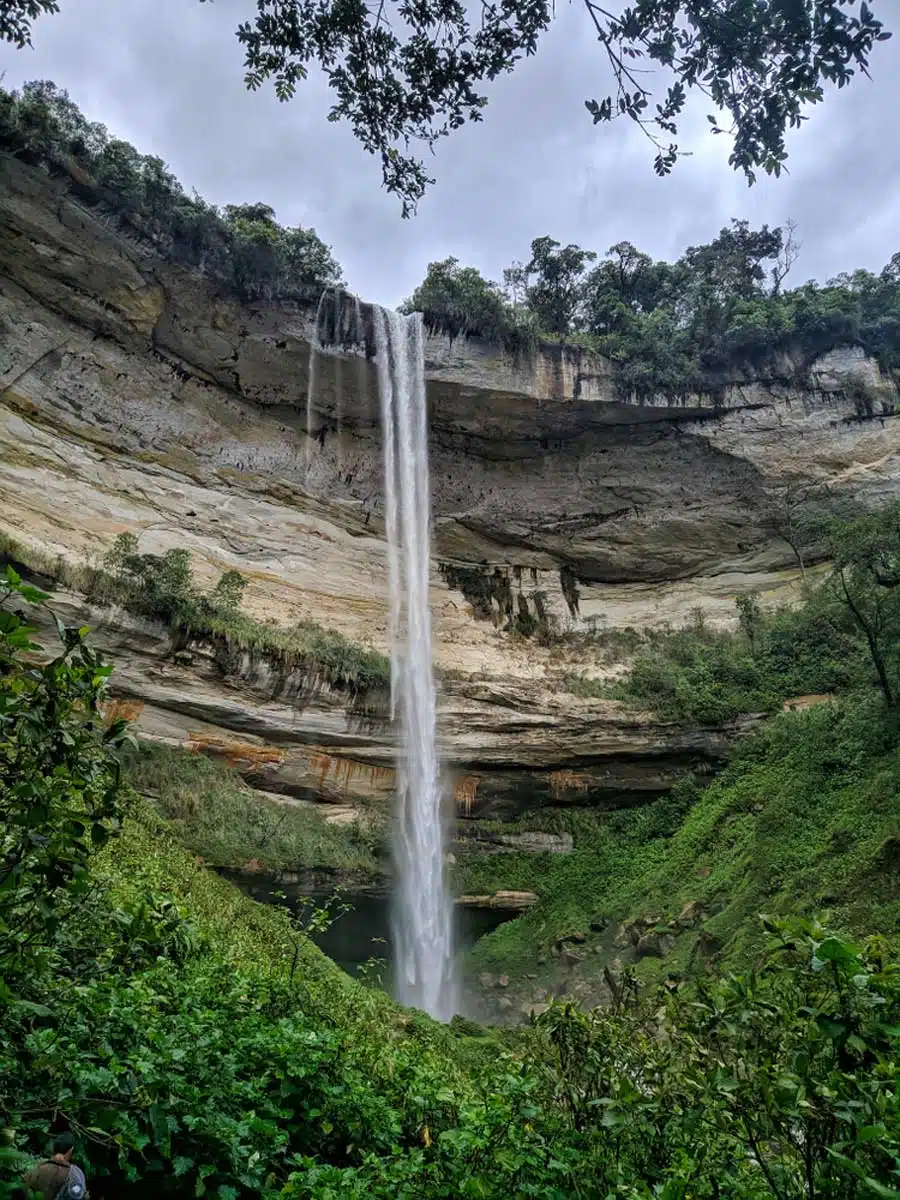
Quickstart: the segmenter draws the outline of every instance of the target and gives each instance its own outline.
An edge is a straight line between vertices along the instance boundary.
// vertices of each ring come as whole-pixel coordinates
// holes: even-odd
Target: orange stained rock
[[[284,752],[276,747],[263,744],[244,743],[195,731],[188,731],[188,749],[195,752],[207,752],[222,757],[230,767],[244,765],[256,766],[270,763],[281,764],[284,760]]]
[[[479,785],[479,777],[471,776],[464,776],[456,781],[454,785],[454,801],[457,809],[461,808],[466,817],[470,816]]]
[[[393,789],[395,782],[395,770],[389,768],[330,755],[321,751],[315,751],[307,757],[307,767],[310,773],[316,776],[319,788],[324,789],[326,785],[335,790],[344,791],[358,791],[353,783],[362,783],[366,785],[366,790],[389,791]]]
[[[801,711],[832,700],[834,698],[832,694],[810,694],[790,698],[783,703],[783,711]]]
[[[118,698],[114,698],[106,701],[101,707],[104,724],[108,727],[118,720],[134,721],[139,717],[144,708],[144,702],[140,700],[130,700]]]
[[[584,776],[568,770],[560,770],[550,774],[549,780],[551,792],[554,799],[559,799],[568,792],[585,792],[588,788],[588,782]]]

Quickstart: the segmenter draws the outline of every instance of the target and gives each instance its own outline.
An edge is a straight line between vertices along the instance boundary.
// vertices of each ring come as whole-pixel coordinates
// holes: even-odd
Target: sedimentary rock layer
[[[798,571],[781,519],[793,496],[819,490],[870,503],[898,492],[900,436],[895,387],[857,347],[846,347],[808,365],[786,357],[765,376],[727,385],[714,396],[658,397],[641,403],[618,392],[610,365],[571,348],[544,347],[518,357],[479,343],[430,338],[427,346],[435,550],[432,602],[442,683],[441,734],[463,811],[507,811],[533,795],[560,803],[658,792],[688,763],[718,757],[726,739],[706,732],[676,731],[606,702],[579,701],[561,686],[566,652],[503,634],[508,614],[540,615],[561,630],[680,621],[699,606],[715,621],[730,618],[735,595],[752,590],[771,598],[790,593]],[[300,305],[242,305],[201,276],[172,264],[77,198],[69,182],[3,157],[0,166],[0,518],[4,530],[45,555],[77,559],[104,550],[119,531],[135,532],[144,551],[186,546],[203,580],[234,567],[248,576],[247,608],[284,624],[306,617],[384,649],[387,611],[380,445],[373,366],[364,349],[316,356],[312,428],[305,429],[314,310]],[[327,688],[289,696],[267,693],[264,663],[248,663],[242,678],[224,677],[201,645],[179,664],[163,632],[137,634],[124,618],[92,613],[118,663],[117,688],[141,703],[146,731],[187,741],[230,739],[279,750],[253,767],[263,785],[337,801],[389,792],[392,733],[382,722],[364,727]]]

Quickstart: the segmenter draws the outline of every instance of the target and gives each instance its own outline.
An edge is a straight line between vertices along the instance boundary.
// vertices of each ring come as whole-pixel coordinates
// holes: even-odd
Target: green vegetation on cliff
[[[596,641],[612,650],[618,646],[630,661],[627,676],[614,683],[570,674],[566,685],[578,695],[611,697],[685,724],[720,725],[742,715],[775,711],[793,697],[847,692],[877,686],[889,711],[896,708],[900,696],[900,508],[896,502],[876,512],[841,520],[808,513],[795,521],[794,547],[802,567],[805,545],[818,543],[818,553],[831,563],[814,577],[804,576],[802,605],[765,612],[752,594],[736,600],[738,628],[732,632],[710,629],[700,615],[690,624],[679,630],[601,632]],[[590,635],[581,635],[584,644],[590,644]]]
[[[821,588],[800,609],[782,608],[768,615],[761,611],[751,597],[741,601],[741,627],[734,632],[711,629],[700,616],[681,629],[652,631],[638,637],[626,676],[615,683],[572,675],[568,677],[567,686],[578,695],[617,698],[632,707],[651,710],[666,719],[690,725],[720,726],[741,716],[774,711],[791,697],[835,692],[871,681],[872,667],[862,636],[826,588]]]
[[[752,229],[746,221],[734,221],[707,244],[689,247],[675,263],[656,261],[627,241],[615,244],[598,262],[598,253],[545,236],[533,239],[529,259],[505,269],[502,287],[454,258],[432,263],[406,307],[424,312],[429,327],[452,336],[477,336],[520,353],[547,341],[579,346],[611,358],[618,387],[624,395],[704,393],[719,396],[727,384],[761,374],[775,382],[804,383],[810,364],[822,353],[844,345],[861,346],[888,373],[900,368],[900,257],[894,255],[879,274],[862,269],[819,284],[811,281],[790,289],[784,283],[800,252],[794,227]],[[189,197],[159,157],[144,156],[83,115],[67,93],[48,81],[35,81],[16,92],[0,91],[0,149],[43,167],[67,182],[79,200],[114,215],[126,229],[168,258],[199,269],[244,300],[316,299],[324,287],[339,284],[340,268],[313,230],[281,228],[270,206],[259,203],[226,206],[221,212],[196,195]],[[877,389],[857,381],[852,396],[861,417],[884,414],[890,399]]]
[[[465,891],[525,888],[537,892],[541,902],[520,919],[503,926],[476,945],[472,965],[522,976],[541,957],[545,983],[559,977],[550,951],[565,934],[593,930],[577,975],[595,986],[613,957],[633,961],[637,950],[623,932],[646,918],[657,937],[639,966],[647,978],[666,970],[694,972],[705,955],[721,966],[746,967],[760,949],[754,917],[761,912],[788,914],[824,912],[843,929],[900,935],[900,888],[897,881],[900,823],[896,800],[900,785],[900,507],[895,506],[831,527],[825,534],[833,568],[808,590],[803,606],[766,615],[749,597],[739,604],[740,629],[714,633],[701,626],[649,638],[637,649],[630,674],[612,689],[622,700],[679,722],[717,724],[748,712],[773,712],[793,696],[798,711],[777,712],[737,746],[727,767],[712,782],[686,778],[665,797],[646,807],[606,812],[547,810],[522,818],[523,826],[574,835],[571,855],[507,855],[462,863],[457,871]],[[687,930],[678,926],[685,905],[698,917]]]
[[[48,80],[26,83],[21,92],[0,91],[0,149],[66,178],[79,200],[114,215],[131,234],[147,242],[171,260],[200,269],[244,300],[316,299],[322,288],[340,281],[341,268],[313,230],[280,227],[271,208],[263,203],[228,205],[221,211],[195,194],[189,197],[160,157],[141,154],[128,143],[111,136],[103,124],[88,121],[65,92]]]
[[[293,671],[308,675],[310,684],[320,678],[333,687],[361,696],[387,688],[390,677],[389,662],[382,653],[359,646],[337,632],[326,630],[313,621],[301,621],[289,629],[255,619],[240,611],[246,580],[238,571],[225,571],[212,591],[205,593],[193,581],[189,551],[173,548],[161,555],[139,553],[135,535],[119,534],[100,568],[86,571],[85,590],[88,600],[117,603],[137,614],[161,621],[188,638],[219,640],[225,653],[224,667],[228,672],[240,665],[227,659],[244,651],[257,651],[269,657],[283,674]]]
[[[762,912],[789,914],[824,912],[837,926],[857,932],[873,929],[890,936],[900,935],[900,889],[896,880],[900,835],[896,797],[900,788],[897,728],[874,695],[851,696],[801,712],[780,714],[741,744],[723,773],[711,783],[686,778],[670,795],[646,807],[599,813],[551,811],[522,820],[528,828],[573,833],[574,849],[570,855],[507,855],[472,861],[459,868],[465,890],[526,889],[538,892],[541,902],[525,916],[504,925],[475,945],[471,968],[504,971],[518,979],[544,957],[542,977],[551,986],[558,973],[550,950],[556,941],[574,932],[588,933],[588,944],[576,976],[595,986],[611,958],[635,959],[630,941],[613,944],[619,927],[652,916],[651,926],[675,937],[664,958],[647,957],[640,968],[653,978],[659,970],[686,972],[692,955],[715,952],[717,965],[744,969],[753,962],[759,943],[756,915]],[[677,930],[678,915],[690,903],[703,919],[687,933]],[[591,922],[604,927],[590,935]]]
[[[302,802],[264,798],[242,783],[236,769],[199,753],[146,743],[124,760],[127,781],[137,791],[150,797],[180,842],[213,866],[241,868],[252,862],[257,870],[276,872],[317,868],[366,878],[384,875],[386,850],[386,814],[360,808],[352,822],[333,826],[326,821],[327,811]]]
[[[900,256],[895,255],[878,275],[863,269],[820,285],[812,281],[788,290],[783,284],[799,252],[793,227],[751,229],[747,221],[734,221],[709,244],[689,247],[676,263],[658,262],[626,241],[613,246],[595,267],[596,253],[543,236],[532,241],[531,258],[505,270],[503,286],[484,279],[477,270],[451,259],[430,264],[426,277],[406,306],[424,312],[430,328],[452,335],[477,336],[515,348],[549,338],[588,349],[611,358],[618,386],[625,395],[721,393],[725,385],[761,373],[775,382],[802,383],[814,358],[841,345],[859,345],[889,373],[900,367]],[[885,400],[877,391],[860,384],[853,397],[862,416],[882,413]]]
[[[224,571],[214,587],[205,592],[194,578],[189,551],[178,547],[159,555],[139,552],[136,536],[120,533],[100,564],[74,565],[63,560],[49,562],[0,530],[0,560],[10,560],[52,578],[83,594],[89,602],[101,605],[117,605],[138,616],[161,622],[185,643],[192,640],[213,642],[219,667],[227,675],[241,671],[244,652],[254,652],[268,660],[283,684],[292,672],[302,679],[304,686],[314,687],[321,682],[349,694],[353,703],[377,708],[390,682],[388,658],[376,650],[357,644],[309,619],[288,627],[252,618],[241,607],[247,579],[235,570]]]

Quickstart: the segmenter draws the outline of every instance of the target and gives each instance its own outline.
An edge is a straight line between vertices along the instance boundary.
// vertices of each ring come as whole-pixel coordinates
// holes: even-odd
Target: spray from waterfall
[[[390,607],[392,716],[401,717],[402,738],[398,767],[398,813],[396,840],[397,881],[394,917],[395,971],[398,1000],[447,1020],[457,1011],[453,964],[453,916],[444,876],[443,849],[444,837],[439,770],[436,746],[436,707],[429,600],[430,508],[423,331],[421,315],[405,316],[376,307],[374,317],[384,450],[385,501]]]

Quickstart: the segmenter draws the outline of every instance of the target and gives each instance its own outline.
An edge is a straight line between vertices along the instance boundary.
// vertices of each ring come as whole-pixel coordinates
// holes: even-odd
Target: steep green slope
[[[695,970],[713,960],[720,967],[746,966],[754,957],[760,912],[825,913],[842,928],[892,934],[900,928],[900,887],[896,878],[900,839],[900,701],[900,515],[895,507],[820,531],[834,565],[797,610],[764,614],[749,600],[739,604],[739,628],[731,633],[712,632],[701,625],[643,639],[628,677],[614,686],[625,701],[655,708],[672,720],[719,721],[750,711],[771,714],[714,782],[686,781],[657,803],[640,810],[539,812],[527,815],[528,827],[572,832],[575,850],[569,856],[501,856],[466,862],[458,870],[458,883],[468,891],[527,888],[538,893],[541,901],[522,918],[499,929],[475,947],[471,969],[508,974],[516,998],[544,1000],[547,992],[564,990],[594,1001],[609,995],[609,974],[637,962],[639,974],[648,979]]]
[[[241,868],[252,860],[256,869],[265,872],[292,871],[315,868],[338,873],[343,882],[383,880],[388,864],[387,813],[371,808],[360,807],[354,820],[331,825],[326,821],[327,807],[262,795],[244,784],[236,770],[201,753],[145,742],[125,759],[126,777],[136,790],[150,797],[178,840],[212,866]]]
[[[537,868],[533,856],[487,860],[466,868],[466,887],[532,888],[542,901],[521,919],[501,927],[474,948],[473,967],[505,972],[515,978],[542,966],[542,983],[572,973],[577,981],[597,982],[610,959],[634,960],[635,951],[627,935],[628,924],[652,916],[649,926],[675,938],[661,959],[655,953],[641,960],[641,973],[651,978],[663,971],[685,970],[694,957],[715,954],[720,966],[746,966],[758,948],[758,913],[828,912],[833,922],[849,931],[875,930],[890,935],[900,929],[900,754],[876,698],[866,694],[779,716],[746,742],[722,775],[692,797],[689,785],[646,809],[604,814],[553,814],[545,826],[573,832],[576,850],[569,856],[547,856]],[[585,933],[584,962],[568,973],[552,954],[553,942],[573,933]],[[679,917],[690,904],[690,928],[679,928]]]

